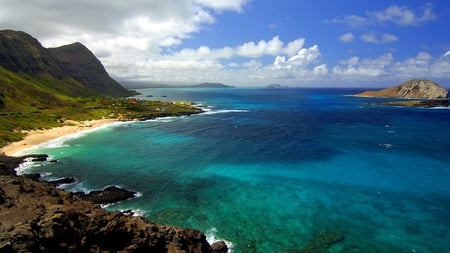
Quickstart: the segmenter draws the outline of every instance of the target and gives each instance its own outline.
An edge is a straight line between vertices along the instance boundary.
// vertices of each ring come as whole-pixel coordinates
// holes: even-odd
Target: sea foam
[[[206,239],[211,246],[214,242],[220,241],[224,241],[228,248],[228,253],[233,253],[233,246],[232,242],[222,239],[220,239],[216,238],[217,229],[214,227],[205,232]]]
[[[215,114],[228,113],[241,113],[250,112],[247,110],[237,110],[239,109],[229,110],[224,109],[220,110],[207,110],[201,114],[211,115]]]

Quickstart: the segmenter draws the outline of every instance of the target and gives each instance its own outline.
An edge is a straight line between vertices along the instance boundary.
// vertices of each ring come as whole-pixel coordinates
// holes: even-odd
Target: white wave
[[[427,109],[442,110],[446,110],[450,109],[450,105],[449,107],[441,106],[437,106],[435,107],[427,108]]]
[[[205,232],[206,239],[211,246],[214,242],[220,241],[224,241],[228,248],[228,253],[233,253],[233,246],[232,242],[222,239],[220,239],[216,238],[217,229],[214,227]]]
[[[34,157],[29,157],[24,159],[24,160],[21,164],[20,163],[16,169],[15,167],[16,174],[19,175],[27,174],[32,168],[45,166],[49,164],[48,160],[49,161],[53,160],[53,158],[49,156],[48,158],[47,156],[47,161],[43,162],[37,162],[33,161]],[[41,176],[45,175],[41,173]]]
[[[386,144],[379,144],[380,147],[385,147],[383,148],[389,149],[393,147],[393,145],[388,143],[384,143]]]
[[[123,209],[119,209],[119,211],[126,215],[130,215],[134,217],[145,217],[143,216],[147,213],[141,209],[126,209],[128,210]]]
[[[227,110],[224,109],[220,110],[212,110],[206,111],[200,114],[212,115],[214,114],[227,113],[241,113],[250,112],[247,110],[237,110],[239,109],[231,110]]]
[[[77,181],[77,183],[72,185],[70,185],[70,189],[68,189],[72,192],[83,192],[87,194],[92,190],[89,190],[89,188],[85,186],[86,181]]]

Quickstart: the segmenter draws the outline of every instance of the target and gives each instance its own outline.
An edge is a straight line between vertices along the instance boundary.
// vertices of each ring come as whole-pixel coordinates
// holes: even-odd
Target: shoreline
[[[84,121],[79,122],[75,121],[68,121],[69,125],[47,129],[32,130],[28,131],[23,131],[27,134],[22,140],[15,142],[10,143],[5,146],[0,148],[0,153],[9,156],[15,156],[20,155],[26,151],[53,140],[56,139],[75,134],[81,133],[85,131],[92,130],[120,121],[119,119],[115,118],[109,119],[103,119]]]

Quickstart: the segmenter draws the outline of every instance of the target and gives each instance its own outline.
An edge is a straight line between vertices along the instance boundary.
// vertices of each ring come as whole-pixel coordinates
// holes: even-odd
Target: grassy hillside
[[[15,73],[0,67],[0,147],[8,143],[22,139],[24,135],[22,130],[45,129],[63,125],[66,120],[72,120],[79,121],[104,118],[141,119],[170,115],[181,115],[195,113],[199,111],[188,104],[153,101],[140,101],[133,99],[115,98],[98,96],[90,93],[74,80],[69,78],[59,80],[49,75],[32,75]]]

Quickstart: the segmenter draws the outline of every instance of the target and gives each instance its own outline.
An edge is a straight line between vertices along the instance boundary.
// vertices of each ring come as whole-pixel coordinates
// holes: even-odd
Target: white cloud
[[[407,6],[402,6],[394,5],[387,8],[381,11],[368,12],[368,16],[372,18],[378,22],[388,22],[403,26],[420,24],[435,19],[436,17],[432,10],[433,7],[431,3],[428,3],[422,7],[423,13],[418,13],[420,12],[414,10]]]
[[[447,51],[447,52],[443,54],[440,58],[441,59],[442,59],[446,58],[450,56],[450,51]]]
[[[311,63],[317,61],[321,54],[319,49],[317,45],[315,45],[309,48],[303,48],[298,51],[296,55],[290,57],[286,60],[286,56],[277,56],[274,61],[273,66],[277,69],[286,69],[301,68],[305,67]]]
[[[359,15],[353,14],[340,17],[329,20],[326,22],[345,24],[351,26],[365,26],[385,24],[389,24],[391,23],[402,26],[409,26],[422,24],[429,21],[436,19],[437,15],[433,11],[433,6],[430,2],[417,9],[414,9],[408,6],[391,5],[385,9],[377,11],[368,11],[363,15]]]
[[[361,39],[366,42],[371,43],[378,44],[382,44],[397,41],[398,39],[398,37],[392,34],[389,34],[385,33],[378,36],[378,35],[373,32],[369,32],[371,33],[363,33],[365,34],[361,35]]]
[[[323,64],[319,65],[315,67],[314,66],[313,73],[316,75],[325,75],[329,72],[328,71],[326,64]]]
[[[373,59],[365,59],[361,60],[357,57],[352,57],[348,59],[340,61],[339,65],[336,65],[332,70],[333,74],[340,76],[369,76],[367,77],[380,76],[385,75],[387,72],[386,67],[391,64],[393,60],[393,56],[390,54],[385,54]]]
[[[194,0],[194,2],[201,5],[215,10],[216,11],[223,11],[228,10],[241,12],[243,11],[242,7],[250,0],[229,0],[225,1],[215,0]]]
[[[424,76],[449,78],[450,74],[450,51],[436,57],[426,52],[421,52],[406,59],[394,60],[394,54],[384,54],[369,58],[364,58],[355,56],[339,61],[323,63],[319,45],[305,46],[305,38],[299,38],[289,41],[282,41],[281,35],[252,41],[242,41],[234,45],[225,45],[214,48],[206,44],[193,48],[183,47],[184,42],[215,22],[218,14],[228,11],[244,13],[244,7],[251,0],[233,0],[227,1],[205,0],[131,0],[127,1],[91,0],[66,1],[56,0],[34,1],[0,0],[0,27],[26,31],[43,43],[44,47],[58,46],[79,41],[83,43],[97,55],[112,76],[121,80],[142,80],[158,82],[200,82],[207,81],[241,85],[264,85],[281,80],[287,84],[295,85],[320,83],[324,81],[349,83],[372,80],[399,79],[411,78],[419,74]],[[430,3],[420,8],[393,5],[383,10],[368,12],[362,15],[350,15],[335,19],[330,22],[352,25],[419,25],[436,18]],[[362,35],[361,39],[367,42],[380,44],[399,40],[394,34],[369,32]],[[348,32],[337,38],[343,42],[355,41],[356,34]],[[274,61],[268,62],[269,57]]]
[[[237,55],[245,57],[257,58],[261,57],[265,55],[276,55],[280,53],[283,48],[283,42],[278,38],[280,37],[276,36],[271,39],[271,40],[267,42],[263,40],[259,41],[257,44],[253,41],[245,43],[237,48],[236,51]]]
[[[352,42],[354,40],[354,36],[353,33],[350,32],[343,34],[337,38],[343,42]]]

